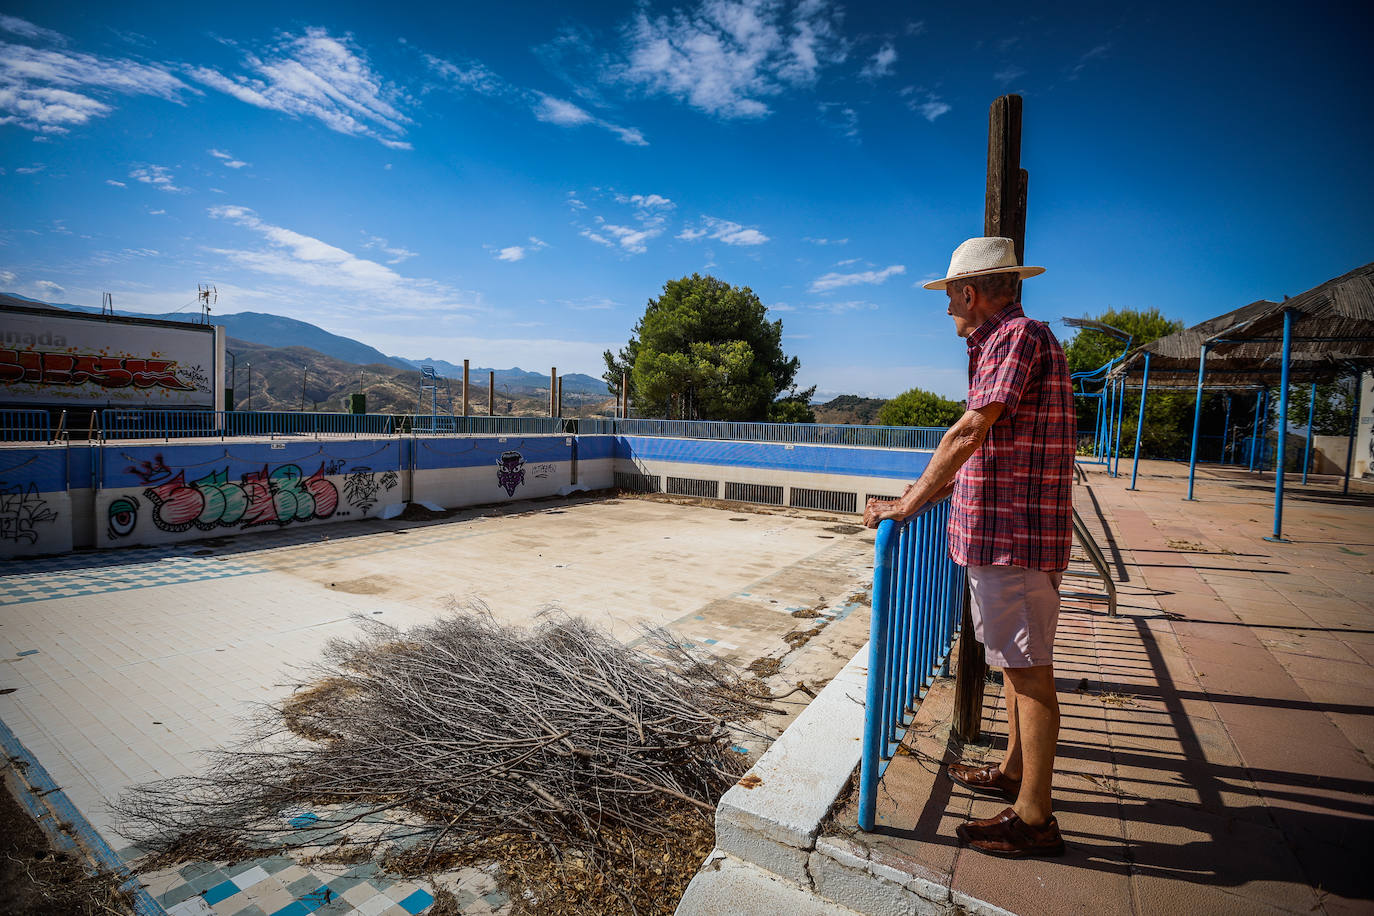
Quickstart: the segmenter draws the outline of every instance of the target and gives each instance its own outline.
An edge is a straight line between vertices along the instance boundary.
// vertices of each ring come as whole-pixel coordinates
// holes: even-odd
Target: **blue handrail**
[[[44,410],[9,409],[0,411],[0,441],[50,441],[52,437],[50,412]]]
[[[626,419],[595,418],[579,420],[579,431],[585,434],[608,434],[805,444],[822,444],[869,447],[934,450],[946,432],[945,428],[874,426],[699,420]]]
[[[922,698],[937,674],[947,675],[950,650],[961,620],[965,570],[950,559],[946,534],[950,505],[948,499],[929,506],[905,522],[882,521],[876,536],[865,725],[860,773],[858,822],[861,830],[873,830],[878,784]]]

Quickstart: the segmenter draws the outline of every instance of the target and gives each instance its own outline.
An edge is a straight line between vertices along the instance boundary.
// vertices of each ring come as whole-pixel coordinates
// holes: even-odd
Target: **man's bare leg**
[[[1020,734],[1017,715],[1017,694],[1014,683],[1007,670],[1003,668],[1004,701],[1007,719],[1008,737],[1006,752],[998,768],[1003,774],[1013,779],[1021,780],[1023,767]]]
[[[1060,721],[1060,716],[1052,664],[1025,668],[1004,668],[1009,721],[1008,767],[1019,763],[1020,773],[1005,772],[1010,776],[1019,775],[1023,782],[1014,808],[1017,814],[1026,824],[1041,825],[1052,815],[1051,785]]]

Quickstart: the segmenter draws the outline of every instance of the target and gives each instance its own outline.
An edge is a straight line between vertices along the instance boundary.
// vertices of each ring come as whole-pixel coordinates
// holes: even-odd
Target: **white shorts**
[[[976,638],[985,646],[988,665],[1005,668],[1021,668],[1052,664],[1054,640],[1060,608],[1059,588],[1063,574],[1010,566],[969,566],[967,570],[971,596],[971,614]]]

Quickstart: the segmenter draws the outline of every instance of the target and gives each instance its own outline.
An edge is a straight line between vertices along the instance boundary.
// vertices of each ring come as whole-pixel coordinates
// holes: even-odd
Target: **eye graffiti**
[[[497,470],[498,484],[507,492],[508,496],[514,496],[515,491],[525,480],[524,459],[520,452],[512,450],[503,452],[497,463]]]
[[[109,537],[113,539],[127,536],[133,532],[137,525],[139,503],[136,498],[129,496],[123,496],[115,499],[109,504],[107,516]]]

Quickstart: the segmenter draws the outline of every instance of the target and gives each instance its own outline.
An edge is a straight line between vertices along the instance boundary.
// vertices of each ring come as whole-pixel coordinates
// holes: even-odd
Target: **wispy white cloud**
[[[803,241],[813,244],[822,246],[835,245],[845,245],[849,243],[849,238],[832,239],[828,238],[804,237]]]
[[[363,233],[368,240],[363,244],[365,248],[378,250],[390,256],[386,263],[393,265],[417,256],[417,253],[399,246],[391,246],[387,239]]]
[[[916,20],[914,21],[908,21],[905,25],[904,30],[906,35],[914,37],[924,33],[927,28],[924,20]]]
[[[16,167],[15,170],[16,174],[21,174],[26,175],[42,173],[46,168],[46,164],[33,164],[35,165],[24,167]]]
[[[1082,55],[1069,72],[1068,79],[1073,80],[1078,78],[1083,70],[1094,60],[1105,58],[1112,48],[1112,43],[1104,43],[1093,47]]]
[[[897,52],[892,42],[886,42],[879,49],[867,62],[859,73],[862,78],[874,80],[891,75],[894,71],[894,65],[898,58]]]
[[[222,161],[225,166],[232,169],[239,169],[252,164],[238,159],[226,152],[216,149],[209,149],[207,152],[212,156]]]
[[[574,311],[614,310],[621,304],[605,296],[588,296],[577,300],[559,299],[558,303]]]
[[[0,283],[13,284],[17,279],[17,275],[13,271],[0,269]]]
[[[424,60],[433,74],[441,78],[447,88],[503,100],[511,104],[528,107],[538,121],[566,128],[575,128],[589,125],[599,127],[613,133],[621,142],[634,146],[647,146],[648,142],[640,130],[618,124],[594,114],[574,103],[543,92],[522,88],[510,82],[479,61],[459,63],[426,54]]]
[[[879,307],[876,304],[860,300],[851,300],[840,302],[829,302],[815,303],[808,306],[811,310],[824,311],[837,314],[853,311],[862,311],[875,310]]]
[[[814,280],[809,287],[811,292],[822,292],[853,285],[875,285],[883,283],[892,276],[904,274],[907,270],[904,265],[897,264],[878,270],[873,270],[851,273],[830,272]]]
[[[996,81],[1005,84],[1010,84],[1026,74],[1026,70],[1018,65],[1008,64],[994,73],[992,78]]]
[[[187,189],[176,185],[171,171],[166,167],[158,165],[149,165],[144,167],[136,168],[129,173],[129,177],[141,183],[147,184],[159,190],[169,192],[181,192]]]
[[[835,267],[843,267],[858,263],[863,259],[860,258],[849,258],[836,262]]]
[[[823,67],[844,60],[848,48],[838,32],[839,12],[824,0],[803,0],[790,10],[773,0],[701,0],[693,10],[675,10],[671,16],[652,16],[642,8],[624,29],[627,46],[622,61],[608,66],[604,77],[633,85],[650,94],[671,96],[705,113],[727,118],[763,117],[771,112],[765,100],[789,88],[813,85]]]
[[[161,215],[166,215],[167,210],[163,209],[154,209],[147,211],[150,215],[158,216]]]
[[[732,221],[703,215],[699,226],[686,228],[676,237],[681,240],[693,241],[703,238],[717,240],[731,246],[754,246],[767,243],[771,239],[756,228],[747,227]]]
[[[125,188],[127,183],[113,179],[107,179],[105,183],[108,185],[120,188]]]
[[[931,122],[950,111],[952,107],[937,94],[922,87],[908,86],[902,89],[899,94],[903,97],[908,108],[924,117]]]
[[[14,16],[0,14],[0,31],[5,31],[24,38],[44,41],[49,43],[66,44],[66,37],[60,33],[50,30]]]
[[[668,215],[677,206],[672,200],[656,193],[627,195],[607,189],[591,188],[592,193],[598,202],[598,208],[618,209],[624,215],[610,219],[600,214],[592,214],[594,225],[590,226],[574,221],[582,238],[630,254],[641,254],[647,250],[647,242],[663,234],[667,227]],[[588,209],[588,205],[578,198],[577,193],[569,191],[568,202],[575,210]]]
[[[493,246],[487,246],[496,251],[496,258],[501,261],[514,262],[522,260],[529,254],[547,247],[547,243],[536,237],[531,236],[527,244],[511,246],[497,249]]]
[[[111,112],[114,108],[105,100],[114,95],[151,95],[178,102],[181,92],[195,92],[165,68],[120,58],[109,58],[57,48],[45,48],[0,40],[0,125],[12,124],[43,134],[61,134]],[[62,35],[13,16],[0,16],[0,30],[35,43],[65,45],[67,40]]]
[[[819,102],[818,107],[823,123],[848,138],[855,139],[859,138],[858,115],[855,109],[842,103],[834,102]]]
[[[618,125],[596,116],[570,102],[541,93],[536,93],[538,100],[534,106],[534,114],[538,120],[564,127],[577,127],[590,124],[603,128],[613,133],[625,144],[635,146],[648,146],[648,142],[638,129]]]
[[[243,248],[208,248],[209,252],[220,256],[239,268],[291,281],[317,297],[327,294],[354,295],[349,307],[360,312],[407,314],[418,312],[447,312],[475,309],[474,294],[465,294],[437,281],[403,276],[386,265],[361,257],[322,240],[262,220],[254,210],[240,206],[219,206],[207,210],[210,217],[242,227],[261,237],[266,245]]]
[[[639,194],[629,195],[618,194],[615,199],[620,203],[628,203],[646,211],[664,210],[663,211],[675,209],[676,204],[670,199],[657,194],[643,195]]]
[[[195,80],[251,105],[296,117],[316,118],[331,130],[344,134],[372,138],[391,148],[410,149],[410,143],[402,139],[412,119],[401,111],[404,93],[378,75],[350,35],[335,37],[322,28],[307,28],[303,36],[285,36],[260,54],[250,52],[245,55],[247,74],[227,75],[208,67],[194,67],[188,71]]]

